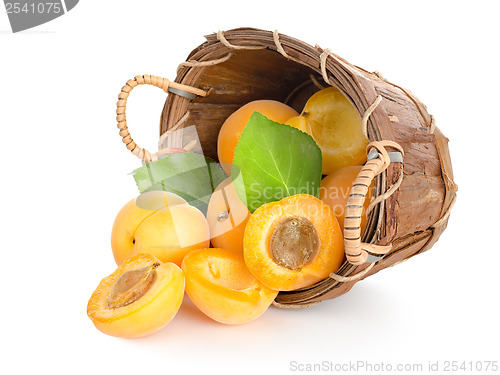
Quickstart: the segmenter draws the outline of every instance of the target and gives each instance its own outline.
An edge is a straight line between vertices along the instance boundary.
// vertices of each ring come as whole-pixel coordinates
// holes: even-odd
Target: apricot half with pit
[[[204,314],[218,322],[226,324],[240,324],[249,322],[261,316],[267,309],[275,298],[278,292],[265,286],[250,273],[246,266],[242,255],[228,250],[216,248],[193,250],[183,260],[182,267],[186,280],[186,291],[193,302]]]
[[[172,263],[163,263],[152,255],[141,253],[127,259],[110,275],[102,280],[88,302],[87,313],[97,329],[108,335],[120,337],[138,337],[150,334],[158,330],[170,322],[177,312],[183,299],[185,282],[183,274],[179,267]]]
[[[244,259],[251,273],[265,285],[272,289],[283,291],[293,290],[309,286],[328,277],[330,273],[337,271],[344,259],[343,237],[337,220],[330,208],[316,197],[305,194],[299,194],[274,202],[263,205],[254,212],[247,223],[244,236]]]
[[[190,205],[181,197],[173,193],[161,191],[152,191],[143,194],[127,203],[117,215],[112,228],[111,244],[115,260],[118,265],[128,257],[140,253],[148,253],[153,255],[163,262],[172,262],[180,266],[183,258],[190,250],[209,247],[210,234],[207,220],[201,211]]]

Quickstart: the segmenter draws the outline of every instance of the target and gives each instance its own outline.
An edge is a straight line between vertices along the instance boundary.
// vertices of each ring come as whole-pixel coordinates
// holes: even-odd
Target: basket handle
[[[352,265],[360,265],[367,261],[375,261],[388,252],[392,246],[388,245],[384,246],[364,243],[361,242],[361,219],[367,192],[374,178],[388,168],[391,162],[402,162],[404,153],[403,148],[398,144],[392,141],[380,141],[376,142],[372,142],[367,146],[368,160],[362,168],[354,182],[350,191],[350,195],[347,201],[344,225],[344,246],[347,259]],[[387,192],[385,198],[386,198],[396,190],[399,184],[395,188],[391,187]],[[399,152],[388,152],[385,147],[390,147],[395,148]]]
[[[147,150],[138,146],[131,137],[127,124],[126,117],[126,110],[127,100],[132,89],[140,85],[152,85],[159,88],[168,93],[170,92],[193,100],[197,96],[206,96],[207,92],[197,88],[170,81],[168,79],[152,75],[144,75],[139,75],[127,81],[122,88],[118,98],[116,113],[116,119],[118,123],[119,133],[128,150],[145,162],[156,161],[158,157],[157,153],[151,153]]]

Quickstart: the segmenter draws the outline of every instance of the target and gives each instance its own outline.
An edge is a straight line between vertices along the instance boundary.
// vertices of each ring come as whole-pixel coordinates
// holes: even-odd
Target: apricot
[[[207,219],[209,226],[211,237],[211,242],[214,248],[222,248],[242,253],[243,251],[243,240],[244,230],[249,217],[250,213],[244,203],[240,200],[230,177],[220,184],[216,189],[210,199],[207,212]]]
[[[285,124],[296,128],[304,132],[309,134],[310,130],[309,129],[308,122],[305,116],[297,116],[290,118]]]
[[[366,148],[368,141],[362,130],[362,119],[356,109],[337,87],[329,87],[317,92],[309,98],[300,116],[287,120],[287,124],[305,132],[312,136],[322,151],[323,163],[323,174],[326,175],[346,166],[361,165],[366,162]]]
[[[185,281],[183,273],[178,266],[172,263],[163,263],[152,255],[141,253],[127,259],[110,275],[102,280],[90,298],[87,308],[87,313],[97,329],[108,335],[127,338],[144,336],[153,333],[169,323],[176,314],[183,300]]]
[[[272,289],[283,291],[293,290],[309,286],[328,277],[330,273],[337,271],[343,261],[344,253],[342,233],[337,220],[328,206],[314,196],[303,194],[299,194],[263,205],[254,212],[247,223],[244,235],[244,259],[251,273],[265,285]]]
[[[275,298],[278,292],[267,287],[260,282],[251,274],[246,266],[242,255],[229,250],[217,248],[211,248],[191,251],[184,259],[182,266],[186,281],[186,291],[193,302],[204,314],[218,322],[226,324],[241,324],[249,322],[261,316],[267,309]]]
[[[210,235],[207,220],[201,211],[194,207],[187,204],[185,200],[175,194],[161,191],[152,191],[143,194],[127,203],[119,212],[113,224],[111,239],[112,248],[115,260],[118,265],[130,256],[140,253],[148,253],[153,255],[163,262],[172,262],[180,266],[182,260],[186,253],[194,249],[209,247]]]
[[[285,104],[274,100],[257,100],[248,103],[238,109],[228,117],[222,126],[219,133],[217,146],[219,162],[222,163],[223,170],[229,175],[231,172],[231,165],[233,161],[234,151],[242,133],[253,112],[257,111],[273,121],[281,123],[285,123],[290,118],[299,115],[297,111]]]
[[[363,166],[350,166],[338,170],[327,176],[322,179],[320,188],[319,199],[328,205],[338,220],[341,230],[344,231],[344,223],[347,200],[354,181],[357,177]],[[371,199],[373,191],[373,181],[372,181],[365,199],[363,213],[361,219],[361,231],[362,233],[366,225],[366,211]]]

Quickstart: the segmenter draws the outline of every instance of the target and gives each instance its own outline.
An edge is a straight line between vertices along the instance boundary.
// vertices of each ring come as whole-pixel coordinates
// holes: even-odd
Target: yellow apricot
[[[296,128],[304,132],[309,134],[309,129],[307,119],[305,116],[299,116],[301,115],[290,118],[285,124]]]
[[[299,118],[289,119],[286,124],[293,126],[311,135],[321,149],[323,160],[323,174],[326,175],[346,166],[361,165],[366,161],[366,148],[368,141],[363,133],[361,117],[356,109],[337,87],[329,87],[317,92],[309,98]]]
[[[127,338],[144,336],[152,333],[167,325],[176,314],[183,300],[185,280],[182,271],[174,263],[163,263],[152,255],[146,254],[138,254],[127,259],[110,275],[102,280],[90,298],[87,308],[87,313],[97,329],[108,335]]]
[[[113,225],[111,243],[115,260],[118,265],[125,259],[133,255],[144,252],[154,255],[163,262],[172,262],[180,266],[182,259],[186,253],[193,249],[208,247],[210,237],[208,224],[202,212],[196,208],[187,204],[185,200],[175,194],[159,191],[144,194],[128,202],[119,212]]]
[[[228,174],[230,174],[234,155],[234,151],[242,133],[253,112],[257,111],[275,122],[284,123],[290,118],[298,115],[297,111],[285,104],[274,100],[257,100],[248,103],[237,110],[228,117],[222,126],[219,133],[217,146],[219,162],[222,163],[223,170]]]
[[[351,166],[349,167],[345,167],[336,171],[322,179],[320,188],[319,199],[328,205],[338,220],[341,230],[344,231],[344,223],[347,200],[354,181],[357,177],[363,166]],[[362,233],[366,225],[366,211],[371,199],[373,191],[373,180],[370,186],[363,206],[364,208],[361,220],[361,231]]]
[[[186,292],[197,307],[209,317],[218,322],[226,324],[241,324],[249,322],[259,317],[265,312],[277,295],[277,291],[270,289],[257,280],[249,271],[246,266],[242,255],[228,250],[216,248],[193,250],[184,259],[182,266],[186,281]]]
[[[283,291],[293,290],[312,285],[328,277],[330,273],[337,271],[344,259],[343,237],[337,220],[328,206],[313,196],[305,194],[299,194],[263,205],[254,212],[247,223],[244,236],[244,259],[251,273],[265,285],[272,289]]]
[[[141,209],[148,210],[158,210],[166,207],[175,205],[180,204],[188,204],[182,197],[170,192],[160,191],[151,191],[140,194],[135,200],[136,206]]]
[[[242,253],[243,251],[243,240],[244,230],[249,217],[250,213],[244,203],[240,200],[230,177],[220,184],[216,189],[210,199],[207,212],[207,220],[209,225],[212,245],[216,248],[222,248]]]

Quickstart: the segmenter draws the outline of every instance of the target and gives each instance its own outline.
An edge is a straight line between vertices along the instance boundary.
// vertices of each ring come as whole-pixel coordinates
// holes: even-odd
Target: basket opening
[[[313,70],[301,64],[287,59],[277,52],[267,49],[261,50],[244,50],[234,51],[230,59],[222,63],[208,67],[200,74],[195,86],[211,92],[205,97],[200,97],[190,103],[188,107],[190,114],[189,124],[196,125],[199,135],[201,144],[205,155],[217,160],[217,139],[220,128],[228,116],[245,104],[253,100],[266,99],[276,100],[288,104],[300,113],[308,98],[320,88],[314,84],[310,77],[312,74],[320,83],[324,83],[319,74]]]

